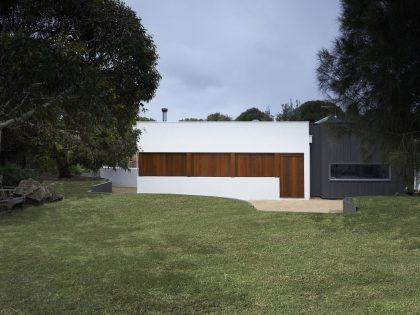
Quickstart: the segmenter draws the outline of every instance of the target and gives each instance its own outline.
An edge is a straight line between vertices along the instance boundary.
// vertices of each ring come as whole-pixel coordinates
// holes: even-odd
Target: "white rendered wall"
[[[127,171],[120,168],[116,168],[116,170],[113,170],[113,168],[104,167],[100,169],[100,177],[105,178],[109,178],[112,182],[113,186],[118,187],[136,187],[137,185],[138,169],[136,168],[130,168],[130,171]]]
[[[137,181],[138,193],[162,193],[213,196],[250,200],[273,200],[279,198],[279,182],[278,178],[268,177],[182,177],[175,177],[171,176],[165,177],[158,177],[147,176],[143,177],[138,177]]]
[[[304,153],[304,181],[305,199],[309,199],[310,193],[310,150],[309,143],[310,139],[308,122],[180,122],[176,123],[160,122],[139,122],[137,127],[142,132],[139,143],[140,152],[208,152],[221,153],[225,152],[232,153]],[[154,177],[153,182],[162,183],[154,186],[156,193],[165,193],[165,183],[169,177]],[[239,194],[239,190],[244,189],[238,181],[222,178],[224,182],[228,183],[233,190],[238,190],[235,195]],[[185,184],[187,188],[191,188],[187,183],[195,181],[196,177],[177,177],[180,186]],[[257,199],[267,199],[263,188],[253,185]],[[277,182],[274,187],[274,181],[268,190],[276,189],[276,195],[268,199],[279,199],[279,179],[275,178]],[[138,181],[138,192],[145,192],[147,182],[143,182],[140,177]],[[203,188],[201,195],[219,195]],[[212,178],[215,183],[218,178]],[[210,181],[205,181],[212,187]],[[236,178],[241,180],[246,178]]]
[[[142,131],[139,143],[140,151],[149,152],[216,152],[271,153],[275,152],[288,153],[309,153],[309,122],[180,122],[176,123],[148,122],[139,122],[136,127]]]

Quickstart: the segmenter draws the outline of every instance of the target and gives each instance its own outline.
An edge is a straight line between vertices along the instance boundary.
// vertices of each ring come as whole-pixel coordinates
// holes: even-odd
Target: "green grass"
[[[357,199],[361,211],[354,215],[323,214],[269,213],[258,212],[246,202],[221,198],[161,195],[89,195],[84,193],[90,182],[66,182],[55,184],[59,189],[64,190],[66,199],[61,202],[16,210],[12,214],[0,213],[0,314],[113,314],[156,313],[291,314],[330,314],[334,313],[361,314],[414,314],[420,311],[420,199],[415,197],[385,197]]]

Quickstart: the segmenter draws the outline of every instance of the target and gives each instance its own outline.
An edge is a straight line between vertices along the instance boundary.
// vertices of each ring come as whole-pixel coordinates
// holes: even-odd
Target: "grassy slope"
[[[420,313],[420,267],[420,199],[399,197],[358,199],[361,209],[357,215],[270,213],[257,212],[247,203],[228,199],[184,196],[88,195],[83,192],[88,183],[59,183],[66,192],[66,199],[62,202],[17,210],[10,215],[0,213],[0,314],[53,313],[89,314],[94,313],[126,314],[135,313],[203,313],[208,312],[233,314],[290,313]]]

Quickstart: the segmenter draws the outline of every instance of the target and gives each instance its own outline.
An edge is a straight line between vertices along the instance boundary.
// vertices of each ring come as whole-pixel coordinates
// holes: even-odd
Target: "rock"
[[[31,178],[28,179],[20,181],[15,193],[21,195],[27,195],[32,193],[36,191],[41,188],[42,185],[37,181]]]
[[[31,193],[26,195],[26,200],[29,202],[33,203],[38,204],[42,203],[46,201],[51,197],[51,193],[50,192],[46,187],[42,186],[40,188],[35,191],[34,191]]]
[[[57,192],[53,189],[51,187],[47,187],[50,193],[50,196],[48,200],[46,201],[50,202],[61,201],[63,198],[64,197],[63,194]]]
[[[63,195],[59,193],[55,192],[55,190],[50,187],[44,186],[37,181],[30,179],[20,181],[15,193],[20,195],[24,195],[29,203],[40,204],[44,202],[49,202],[58,201],[63,199]]]

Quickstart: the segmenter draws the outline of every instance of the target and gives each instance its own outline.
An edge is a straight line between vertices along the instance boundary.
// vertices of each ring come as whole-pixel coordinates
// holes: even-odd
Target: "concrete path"
[[[126,187],[117,187],[113,186],[112,188],[112,192],[115,193],[137,193],[137,189],[136,188]]]
[[[251,200],[250,203],[258,210],[262,211],[285,212],[291,212],[314,213],[343,213],[343,200],[311,199],[309,200]]]

